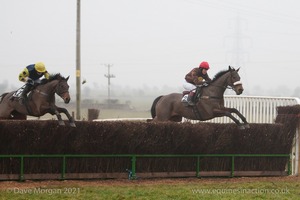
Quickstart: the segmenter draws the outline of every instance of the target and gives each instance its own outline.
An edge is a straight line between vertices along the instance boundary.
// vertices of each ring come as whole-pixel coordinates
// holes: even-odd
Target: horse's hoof
[[[244,130],[245,128],[245,126],[243,125],[239,125],[238,128],[240,130]]]
[[[73,122],[71,122],[70,125],[72,127],[76,127],[76,124]]]
[[[59,125],[61,126],[65,126],[65,122],[63,121],[59,121]]]
[[[250,125],[248,124],[244,124],[244,126],[246,129],[250,128]]]

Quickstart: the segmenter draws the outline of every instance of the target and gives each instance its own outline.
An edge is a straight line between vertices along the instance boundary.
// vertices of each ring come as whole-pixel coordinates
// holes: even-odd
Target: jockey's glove
[[[34,84],[34,82],[31,78],[27,77],[25,77],[26,84],[27,83],[28,83],[32,85]]]
[[[204,81],[202,84],[202,86],[208,86],[209,85],[208,82]]]

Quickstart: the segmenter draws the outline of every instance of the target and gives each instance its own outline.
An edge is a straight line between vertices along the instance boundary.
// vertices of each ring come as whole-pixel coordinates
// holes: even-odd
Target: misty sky
[[[291,90],[299,89],[300,45],[300,0],[295,0],[81,0],[81,76],[88,81],[82,88],[88,87],[95,88],[106,87],[108,81],[104,76],[107,72],[106,64],[112,64],[111,73],[117,77],[112,80],[112,87],[126,87],[139,88],[145,85],[161,87],[166,86],[181,88],[185,74],[204,60],[210,62],[211,68],[208,74],[212,77],[220,70],[227,69],[229,64],[235,67],[242,67],[240,71],[246,94],[253,95],[259,90],[274,90],[287,87]],[[18,80],[18,75],[23,68],[30,64],[40,61],[44,62],[49,72],[54,73],[60,72],[64,76],[70,75],[70,84],[74,89],[76,81],[75,73],[76,65],[76,0],[0,0],[0,79],[0,83],[7,82],[11,85],[19,87],[23,85]]]

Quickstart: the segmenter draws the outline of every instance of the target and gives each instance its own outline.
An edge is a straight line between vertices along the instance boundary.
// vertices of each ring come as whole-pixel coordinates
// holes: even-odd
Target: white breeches
[[[188,91],[191,91],[196,89],[196,86],[190,83],[185,80],[184,80],[183,84],[183,88]]]

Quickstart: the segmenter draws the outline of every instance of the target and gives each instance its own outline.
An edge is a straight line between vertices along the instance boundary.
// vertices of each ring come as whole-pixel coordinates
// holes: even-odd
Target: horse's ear
[[[232,69],[230,65],[229,64],[228,70],[230,70],[231,72]]]
[[[66,79],[67,82],[69,78],[69,75]]]
[[[236,71],[238,72],[240,68],[239,67]]]

